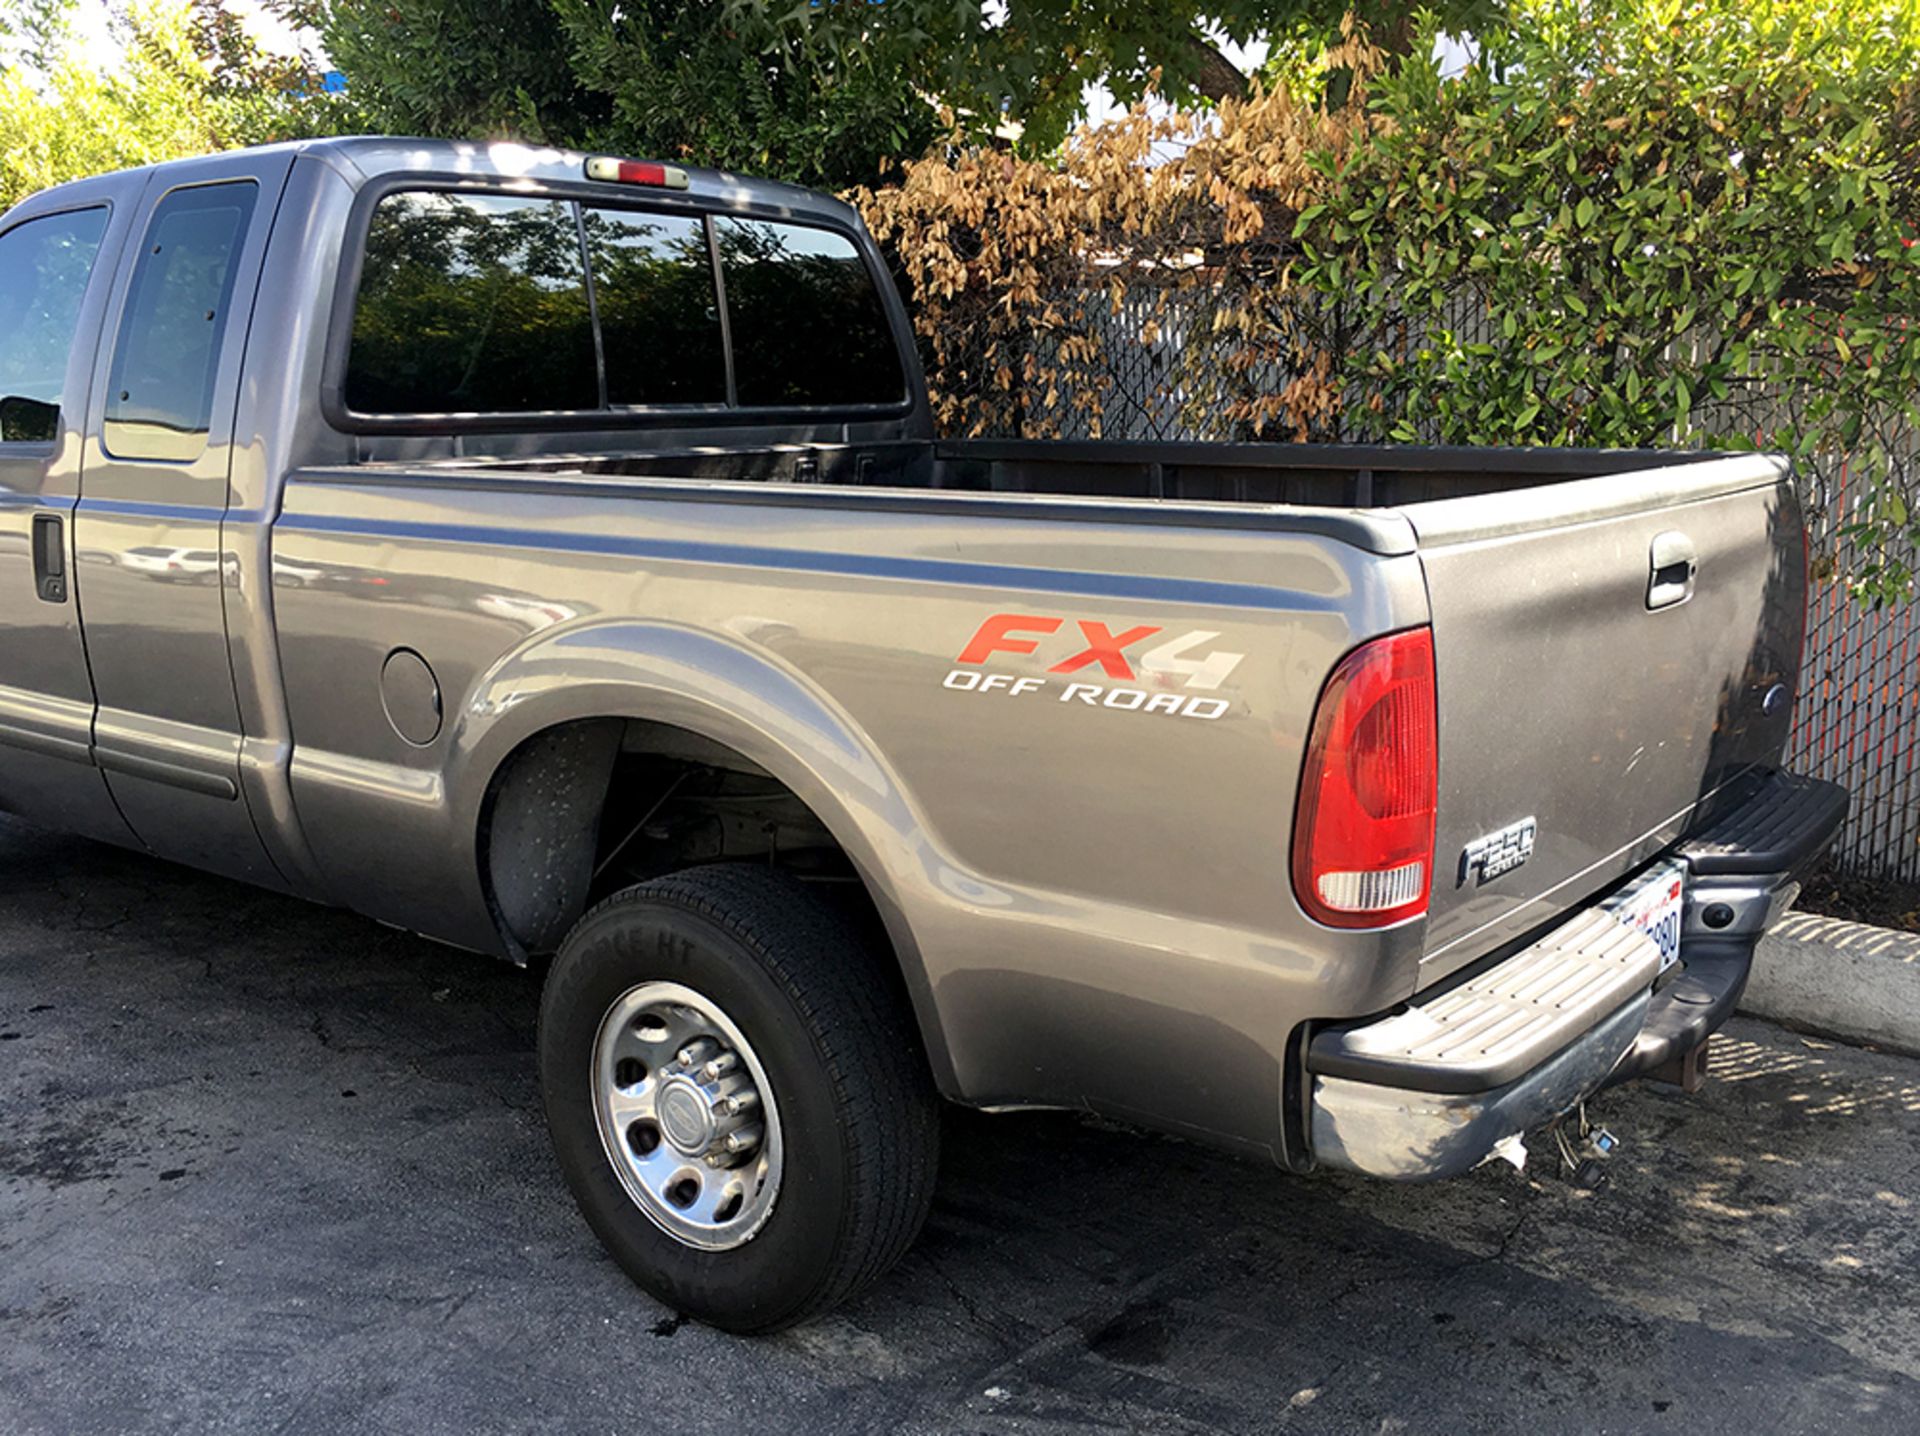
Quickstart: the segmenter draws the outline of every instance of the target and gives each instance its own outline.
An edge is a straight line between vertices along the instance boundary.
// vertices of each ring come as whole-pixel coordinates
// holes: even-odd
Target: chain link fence
[[[1851,599],[1842,583],[1816,583],[1811,603],[1799,700],[1788,758],[1795,769],[1843,783],[1852,791],[1853,807],[1832,856],[1833,867],[1844,873],[1920,884],[1920,601],[1875,609]],[[1846,459],[1818,463],[1802,485],[1809,490],[1810,547],[1817,566],[1845,574],[1851,566],[1850,538],[1842,531],[1861,497]],[[1913,472],[1920,449],[1910,428],[1904,434],[1897,461]]]
[[[1869,491],[1849,455],[1820,455],[1799,469],[1815,575],[1799,701],[1787,759],[1791,768],[1846,784],[1853,796],[1852,814],[1831,855],[1836,872],[1920,884],[1920,601],[1874,609],[1854,600],[1837,576],[1856,571],[1859,559],[1847,531]],[[1295,377],[1281,363],[1220,373],[1213,358],[1222,348],[1202,341],[1212,316],[1204,290],[1132,284],[1115,301],[1104,289],[1056,305],[1066,319],[1059,329],[1031,340],[1039,357],[1068,338],[1093,338],[1100,357],[1093,382],[1046,415],[1046,430],[1064,437],[1128,440],[1242,440],[1256,437],[1227,417],[1226,395],[1278,391]],[[1695,410],[1689,432],[1672,436],[1677,445],[1704,445],[1717,436],[1793,433],[1801,395],[1757,383],[1743,387],[1726,402]],[[1894,420],[1877,432],[1909,494],[1920,469],[1920,439],[1909,425]],[[1470,340],[1486,317],[1473,300],[1466,298],[1443,321]],[[988,435],[1013,436],[1024,426],[1016,420],[982,426]]]

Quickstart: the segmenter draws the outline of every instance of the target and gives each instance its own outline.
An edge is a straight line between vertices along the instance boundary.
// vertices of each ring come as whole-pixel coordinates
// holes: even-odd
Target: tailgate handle
[[[1654,536],[1650,549],[1650,577],[1646,601],[1647,608],[1652,611],[1683,603],[1692,596],[1698,569],[1697,551],[1692,540],[1681,531],[1667,531]]]

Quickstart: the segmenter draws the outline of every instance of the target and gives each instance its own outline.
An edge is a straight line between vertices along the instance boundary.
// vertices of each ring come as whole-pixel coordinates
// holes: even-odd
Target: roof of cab
[[[356,184],[394,173],[572,183],[632,198],[636,193],[636,186],[588,181],[584,173],[586,152],[503,141],[463,141],[381,136],[351,136],[286,142],[232,153],[298,152],[334,165]],[[784,210],[798,217],[814,216],[847,222],[857,217],[852,207],[829,195],[784,182],[748,177],[717,169],[678,165],[689,177],[688,194],[734,207],[765,206]],[[192,161],[182,160],[141,167],[160,173]]]

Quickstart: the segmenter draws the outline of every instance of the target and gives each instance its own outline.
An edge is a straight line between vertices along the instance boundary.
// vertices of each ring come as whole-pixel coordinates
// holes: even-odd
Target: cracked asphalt
[[[1148,1431],[1911,1431],[1920,1425],[1920,1305],[1915,1299],[1920,1064],[1740,1021],[1722,1042],[1716,1079],[1696,1098],[1645,1086],[1608,1096],[1598,1113],[1625,1144],[1607,1191],[1583,1194],[1553,1177],[1538,1142],[1528,1176],[1501,1167],[1428,1189],[1286,1176],[1184,1144],[1073,1116],[952,1114],[939,1193],[926,1235],[883,1286],[837,1315],[775,1339],[743,1342],[685,1323],[629,1286],[578,1221],[547,1151],[531,1068],[537,982],[527,974],[296,901],[0,819],[0,1431],[34,1432],[563,1432]]]

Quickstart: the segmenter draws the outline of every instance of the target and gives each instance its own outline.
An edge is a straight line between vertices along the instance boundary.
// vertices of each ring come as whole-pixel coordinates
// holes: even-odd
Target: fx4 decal
[[[1221,636],[1217,631],[1194,630],[1166,637],[1151,646],[1143,646],[1165,632],[1159,626],[1139,625],[1118,632],[1099,620],[1076,619],[1074,630],[1064,631],[1068,620],[1056,616],[1002,613],[987,617],[955,659],[957,665],[942,682],[947,689],[974,692],[1001,692],[1015,697],[1052,692],[1056,701],[1211,720],[1222,716],[1230,707],[1226,699],[1200,696],[1219,689],[1244,659],[1244,654],[1219,651],[1198,654]],[[1045,678],[976,671],[997,654],[1023,656],[1037,653],[1044,643],[1059,656],[1046,670],[1048,674],[1097,676],[1126,684],[1149,683],[1153,689],[1080,680],[1056,685]],[[1068,648],[1070,637],[1079,647]]]

